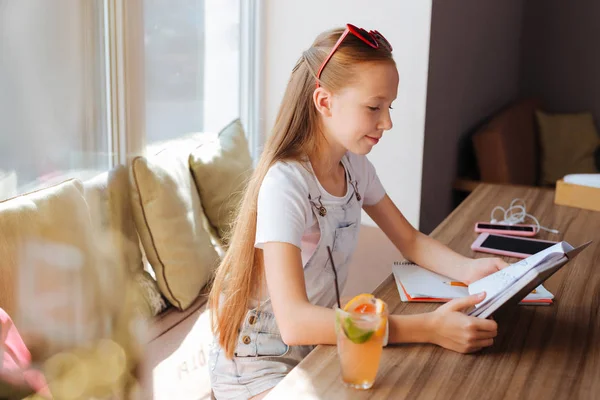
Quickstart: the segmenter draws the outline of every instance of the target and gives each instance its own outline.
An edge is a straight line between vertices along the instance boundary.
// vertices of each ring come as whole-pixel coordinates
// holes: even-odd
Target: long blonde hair
[[[316,85],[316,74],[321,64],[343,32],[341,28],[320,34],[309,49],[305,51],[294,67],[281,104],[272,133],[267,140],[262,154],[255,170],[246,188],[243,198],[237,211],[237,217],[232,228],[227,251],[216,273],[209,299],[209,305],[212,315],[211,322],[213,331],[218,337],[219,344],[225,351],[226,356],[231,359],[238,340],[238,332],[249,306],[249,301],[260,293],[264,280],[263,250],[254,248],[257,219],[257,197],[263,180],[270,167],[278,161],[300,160],[303,156],[315,154],[322,143],[317,110],[313,103],[313,95]],[[373,49],[349,33],[323,70],[319,81],[320,85],[330,91],[335,92],[353,82],[356,64],[364,62],[394,62],[390,52],[380,45],[378,49]]]

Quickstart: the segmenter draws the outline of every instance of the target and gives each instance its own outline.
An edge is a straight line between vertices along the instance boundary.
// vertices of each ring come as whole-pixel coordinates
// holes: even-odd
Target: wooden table
[[[372,389],[362,392],[346,388],[341,381],[339,364],[335,346],[319,346],[296,367],[270,394],[267,398],[304,399],[511,399],[600,399],[600,213],[553,205],[554,190],[481,184],[431,235],[461,254],[479,258],[489,255],[471,252],[470,245],[476,237],[472,227],[476,221],[489,221],[492,208],[498,204],[506,208],[514,197],[526,200],[528,211],[536,216],[544,226],[559,229],[559,236],[543,232],[537,237],[552,240],[565,240],[575,246],[593,239],[592,245],[543,284],[556,296],[553,306],[516,306],[495,316],[500,328],[494,346],[474,355],[462,355],[434,345],[425,344],[388,346],[384,350],[376,383]],[[431,304],[401,303],[392,275],[375,290],[374,295],[385,300],[394,314],[413,314],[435,310],[439,305]]]

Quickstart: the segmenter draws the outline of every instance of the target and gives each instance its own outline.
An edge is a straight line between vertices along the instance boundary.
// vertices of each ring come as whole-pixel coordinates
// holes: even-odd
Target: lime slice
[[[344,332],[350,341],[356,344],[360,344],[364,343],[369,340],[375,331],[373,330],[365,330],[361,329],[355,325],[350,317],[346,317],[344,320],[343,325]]]

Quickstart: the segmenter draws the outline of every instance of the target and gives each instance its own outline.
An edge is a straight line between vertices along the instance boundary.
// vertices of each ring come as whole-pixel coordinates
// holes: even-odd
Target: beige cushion
[[[171,152],[175,151],[182,156],[188,158],[190,150],[202,145],[202,144],[216,141],[218,137],[218,133],[214,132],[193,132],[175,138],[162,141],[157,141],[148,145],[146,154],[156,155],[163,151],[168,150]],[[222,257],[225,251],[222,247],[223,243],[218,233],[216,228],[212,226],[205,213],[201,213],[202,224],[204,228],[209,234],[212,243],[219,256]]]
[[[216,139],[203,143],[191,152],[189,162],[202,202],[206,214],[211,224],[216,230],[221,239],[226,238],[230,227],[235,217],[235,212],[241,200],[245,186],[252,173],[252,162],[243,128],[239,120],[235,120],[222,130]]]
[[[597,172],[594,160],[594,152],[600,143],[600,138],[595,127],[593,117],[591,113],[567,114],[547,114],[536,110],[536,118],[539,126],[540,136],[542,184],[553,184],[566,175],[572,173],[592,173]]]
[[[92,234],[88,210],[82,194],[83,188],[78,180],[70,180],[57,185],[0,202],[0,277],[0,306],[13,316],[18,307],[18,274],[27,272],[26,264],[30,267],[35,263],[35,275],[43,281],[42,269],[52,275],[52,271],[40,264],[44,258],[43,254],[39,256],[26,249],[33,249],[32,244],[38,249],[48,244],[48,248],[65,249],[66,253],[73,254],[83,263],[86,273],[93,270],[95,259],[92,250]],[[55,275],[43,285],[33,289],[38,294],[38,290],[61,291],[60,285],[66,283]],[[58,263],[62,254],[56,254],[54,259],[47,259],[49,264]],[[39,296],[38,301],[45,301]]]
[[[140,310],[145,317],[153,317],[158,315],[168,308],[168,306],[161,294],[160,290],[155,279],[146,271],[141,271],[134,275],[134,281],[139,289],[141,297],[144,301],[140,303]]]
[[[114,262],[104,263],[104,257],[98,257],[95,232],[92,226],[89,210],[83,195],[83,186],[79,180],[71,180],[17,197],[0,203],[0,296],[0,306],[14,316],[20,332],[24,337],[33,358],[42,361],[48,356],[100,338],[110,338],[127,351],[129,369],[139,358],[141,350],[132,329],[136,324],[134,311],[136,292],[123,277],[125,269],[121,266],[117,270]],[[24,277],[23,283],[17,283],[19,275]]]
[[[121,266],[132,272],[139,272],[143,270],[142,259],[138,236],[133,218],[130,195],[128,169],[124,166],[120,165],[110,171],[99,175],[92,179],[84,182],[84,194],[90,210],[92,223],[95,233],[95,241],[100,252],[107,256],[116,257],[116,261]]]
[[[116,272],[129,273],[140,293],[137,299],[139,309],[145,317],[151,317],[160,313],[167,307],[156,282],[152,276],[143,270],[142,254],[133,216],[130,195],[128,169],[120,164],[113,169],[84,182],[84,194],[90,210],[92,225],[94,232],[94,242],[99,259],[99,264],[101,268],[113,267]]]
[[[208,282],[218,262],[218,256],[202,223],[202,206],[190,172],[187,160],[187,155],[178,148],[164,150],[153,156],[135,158],[132,163],[131,173],[133,214],[141,241],[148,259],[155,272],[159,288],[168,301],[180,310],[187,308],[195,300],[203,286]]]

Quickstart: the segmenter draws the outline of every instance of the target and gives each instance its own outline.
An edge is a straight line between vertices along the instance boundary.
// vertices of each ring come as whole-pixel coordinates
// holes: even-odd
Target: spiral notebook
[[[453,299],[468,296],[469,292],[469,287],[451,286],[452,279],[426,269],[410,262],[405,261],[403,262],[394,262],[392,269],[393,274],[396,282],[400,297],[403,302],[433,302],[440,303],[447,302]],[[539,285],[520,302],[520,304],[529,305],[549,305],[553,303],[554,296],[543,285]]]

